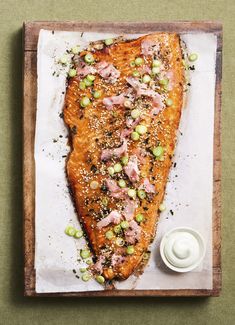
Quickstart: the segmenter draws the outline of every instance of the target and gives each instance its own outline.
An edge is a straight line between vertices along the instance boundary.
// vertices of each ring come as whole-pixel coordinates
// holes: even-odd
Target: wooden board
[[[222,67],[222,26],[219,22],[205,21],[189,22],[171,22],[151,23],[143,22],[139,23],[131,22],[111,22],[102,23],[82,22],[30,22],[24,23],[24,75],[23,106],[24,110],[23,119],[23,133],[24,155],[23,160],[24,224],[24,268],[25,288],[24,292],[26,296],[74,296],[78,297],[87,296],[175,296],[218,296],[221,289],[221,89]],[[158,31],[175,32],[179,33],[192,32],[199,32],[214,33],[217,37],[216,68],[215,101],[214,142],[213,197],[213,290],[194,289],[172,290],[111,290],[86,292],[52,293],[40,294],[35,292],[35,273],[34,264],[35,242],[35,176],[34,153],[34,143],[37,93],[37,42],[40,29],[71,31],[93,31],[123,33],[152,33]]]

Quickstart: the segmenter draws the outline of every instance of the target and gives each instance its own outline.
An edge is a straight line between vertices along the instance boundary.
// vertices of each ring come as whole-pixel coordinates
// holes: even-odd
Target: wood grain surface
[[[28,22],[24,23],[24,42],[23,46],[24,56],[23,101],[23,143],[24,147],[23,154],[23,182],[24,204],[24,268],[25,288],[24,292],[25,296],[71,296],[75,297],[90,296],[134,296],[132,297],[142,296],[218,296],[221,290],[221,177],[221,90],[222,68],[222,26],[219,22],[205,21],[163,22],[157,23],[139,22],[115,22],[96,23],[88,22],[52,22],[46,21],[44,22]],[[175,32],[179,33],[198,32],[214,33],[217,37],[216,70],[215,101],[214,140],[214,159],[213,182],[213,253],[213,290],[194,289],[174,290],[111,290],[87,292],[49,293],[36,293],[35,288],[35,273],[34,264],[35,242],[35,178],[34,145],[37,91],[37,42],[40,29],[71,31],[82,31],[126,33],[152,33],[158,31]]]

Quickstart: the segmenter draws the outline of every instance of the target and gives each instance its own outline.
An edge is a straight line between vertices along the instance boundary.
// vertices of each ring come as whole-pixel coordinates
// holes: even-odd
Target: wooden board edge
[[[30,226],[34,231],[34,215],[27,216],[27,212],[28,206],[26,200],[26,194],[28,189],[32,189],[32,184],[27,184],[29,176],[32,176],[31,172],[26,167],[28,163],[27,148],[26,143],[27,133],[25,129],[25,126],[28,121],[27,112],[28,107],[25,98],[26,94],[25,89],[27,81],[26,78],[26,67],[25,56],[24,57],[24,78],[23,82],[24,94],[23,98],[24,118],[23,143],[24,143],[23,168],[24,215],[24,247],[26,252],[28,251],[31,256],[31,261],[29,261],[26,253],[24,259],[25,288],[24,295],[30,297],[42,297],[40,296],[55,297],[61,296],[68,297],[107,297],[117,297],[115,296],[124,297],[128,296],[135,297],[142,296],[151,297],[163,297],[196,296],[200,297],[205,296],[220,296],[222,282],[221,269],[221,138],[221,87],[222,65],[222,25],[218,22],[216,32],[218,41],[217,46],[217,53],[216,68],[217,68],[215,92],[216,92],[215,100],[215,130],[214,149],[217,155],[213,157],[215,162],[214,167],[214,186],[216,186],[218,191],[216,197],[213,195],[213,203],[216,199],[216,210],[213,216],[213,225],[216,223],[219,224],[215,231],[213,226],[213,242],[214,244],[216,240],[216,245],[217,255],[213,254],[213,263],[215,263],[213,269],[213,289],[211,290],[194,289],[176,290],[126,290],[86,292],[52,293],[35,293],[35,286],[34,253],[34,247],[32,247],[32,233],[29,232]],[[26,56],[27,51],[25,44],[27,41],[27,36],[31,31],[31,24],[35,24],[35,22],[31,23],[24,23],[24,45],[25,54]],[[28,281],[27,278],[33,279],[34,283],[32,281]]]

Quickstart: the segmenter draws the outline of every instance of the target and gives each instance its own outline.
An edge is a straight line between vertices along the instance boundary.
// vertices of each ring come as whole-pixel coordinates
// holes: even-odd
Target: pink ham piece
[[[106,180],[106,184],[111,196],[115,198],[125,198],[127,195],[127,189],[121,189],[114,180],[108,179]]]
[[[120,223],[121,219],[121,215],[117,210],[113,210],[108,216],[98,222],[97,225],[98,228],[102,228],[107,226],[111,223],[116,224]]]
[[[129,222],[129,227],[125,232],[125,239],[127,243],[132,244],[133,244],[140,239],[141,232],[141,228],[137,223],[137,222],[133,220]]]
[[[133,217],[136,207],[137,209],[137,205],[136,201],[132,200],[131,201],[128,197],[125,201],[124,205],[124,209],[122,213],[127,221],[129,221],[133,219]]]
[[[155,43],[155,42],[151,40],[146,39],[142,41],[141,46],[141,53],[146,56],[151,55],[157,54],[157,53],[159,49],[159,45]]]
[[[96,66],[96,68],[101,77],[112,83],[115,83],[120,76],[120,71],[117,70],[113,65],[108,63],[109,62],[101,61]]]
[[[138,147],[137,148],[133,150],[133,152],[137,157],[140,162],[140,163],[144,163],[145,159],[145,158],[147,155],[147,153],[145,149]]]
[[[113,149],[104,149],[101,154],[101,159],[102,161],[106,161],[112,158],[112,157],[116,157],[120,158],[127,150],[127,140],[125,139],[123,139],[123,143],[120,147]]]
[[[116,254],[113,254],[111,258],[111,265],[114,267],[119,264],[123,263],[124,262],[126,258],[124,256]]]
[[[95,264],[91,266],[92,271],[96,271],[94,272],[99,273],[101,274],[103,271],[103,265],[105,262],[105,256],[100,255],[97,260]]]
[[[77,70],[76,68],[77,74],[78,76],[83,77],[87,76],[88,74],[92,74],[96,73],[96,68],[95,70],[94,66],[88,65],[83,61],[79,58],[77,62]]]
[[[103,99],[103,103],[109,111],[110,110],[112,109],[114,105],[123,105],[124,102],[126,98],[125,98],[124,94],[121,94],[117,96],[107,97]]]
[[[145,178],[143,182],[140,186],[139,189],[143,189],[146,191],[144,192],[151,193],[155,193],[155,186],[152,184],[150,182],[148,178]]]
[[[140,172],[138,166],[138,160],[136,155],[132,155],[129,160],[127,166],[124,167],[124,170],[126,174],[129,178],[131,182],[135,182],[139,180],[139,176]]]

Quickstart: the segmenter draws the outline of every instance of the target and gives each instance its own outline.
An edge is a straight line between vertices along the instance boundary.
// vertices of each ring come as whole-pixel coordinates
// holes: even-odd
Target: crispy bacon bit
[[[105,256],[101,255],[100,255],[97,260],[95,264],[91,266],[92,271],[97,272],[95,273],[100,273],[100,275],[103,271],[103,265],[105,262]]]
[[[126,174],[129,178],[131,182],[135,182],[139,180],[139,176],[140,172],[138,166],[138,160],[136,155],[132,155],[134,156],[130,156],[130,158],[128,162],[127,166],[124,167],[124,170]]]
[[[151,193],[155,193],[155,186],[152,184],[150,182],[148,178],[145,178],[143,182],[140,186],[139,189],[143,189],[146,191],[144,192]]]
[[[133,217],[136,207],[137,209],[137,205],[136,201],[132,200],[131,201],[128,197],[125,201],[124,206],[123,214],[126,220],[129,221],[133,219]]]
[[[97,223],[97,226],[98,228],[102,228],[107,226],[111,223],[118,224],[121,220],[121,215],[117,210],[113,210],[109,215]]]
[[[120,158],[127,150],[127,140],[125,139],[123,139],[123,143],[120,147],[113,149],[104,149],[101,154],[101,160],[106,161],[112,158],[112,157],[116,157]]]
[[[103,103],[109,111],[110,110],[112,109],[114,105],[123,105],[124,102],[126,98],[125,98],[124,94],[121,94],[117,96],[107,97],[103,99]]]
[[[113,65],[108,63],[109,62],[101,61],[96,66],[96,68],[101,77],[112,83],[115,83],[120,76],[120,71],[117,70]]]
[[[125,232],[125,239],[127,243],[132,244],[133,244],[140,239],[141,232],[141,228],[137,223],[137,222],[133,220],[129,222],[129,227]]]
[[[123,263],[124,262],[126,258],[124,256],[116,254],[113,254],[111,260],[111,265],[114,267],[119,264]]]
[[[159,45],[154,42],[154,41],[147,39],[146,39],[142,41],[141,46],[141,53],[146,56],[151,55],[153,55],[157,53],[159,49]]]

